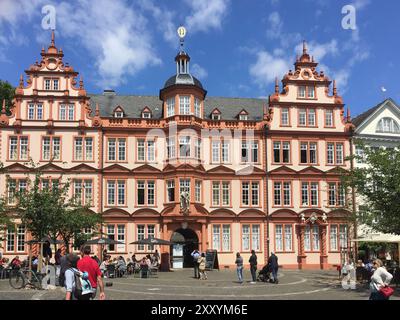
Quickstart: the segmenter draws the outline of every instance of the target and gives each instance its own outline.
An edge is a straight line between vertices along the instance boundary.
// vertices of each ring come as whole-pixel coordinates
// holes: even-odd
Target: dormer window
[[[125,114],[123,110],[120,106],[119,106],[115,108],[113,114],[114,114],[114,118],[122,118],[126,115]]]
[[[212,111],[211,115],[211,119],[214,120],[221,120],[221,112],[217,109],[219,108],[216,108]]]
[[[398,124],[394,119],[388,117],[381,119],[378,124],[376,131],[379,133],[400,133],[400,129]]]
[[[306,96],[306,87],[304,86],[299,86],[298,89],[298,97],[301,98],[305,98]]]
[[[313,86],[299,86],[298,89],[298,98],[304,99],[308,98],[309,99],[314,99],[315,97],[315,87]]]
[[[151,118],[151,113],[149,112],[143,112],[142,114],[142,118]]]
[[[247,121],[248,119],[248,113],[247,111],[243,109],[238,115],[239,122],[240,121]]]

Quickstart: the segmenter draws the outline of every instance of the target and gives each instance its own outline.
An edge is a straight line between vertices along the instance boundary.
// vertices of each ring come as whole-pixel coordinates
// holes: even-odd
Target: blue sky
[[[340,93],[355,116],[389,96],[400,102],[399,70],[400,28],[400,2],[395,0],[218,0],[139,0],[135,1],[121,0],[79,0],[65,1],[43,0],[0,0],[0,78],[17,85],[20,74],[40,57],[40,49],[50,43],[50,31],[42,28],[42,7],[50,4],[56,8],[56,46],[62,48],[65,54],[64,60],[71,64],[83,76],[87,92],[98,93],[111,88],[122,94],[157,95],[167,78],[175,72],[174,58],[179,48],[179,43],[176,30],[179,25],[184,24],[188,31],[184,47],[190,55],[192,72],[201,80],[209,96],[248,97],[266,97],[273,92],[273,80],[277,75],[280,80],[293,65],[296,53],[300,53],[302,40],[308,40],[310,53],[320,62],[320,68],[332,79],[337,79]],[[346,5],[353,5],[356,10],[356,30],[346,30],[342,28],[342,8]]]

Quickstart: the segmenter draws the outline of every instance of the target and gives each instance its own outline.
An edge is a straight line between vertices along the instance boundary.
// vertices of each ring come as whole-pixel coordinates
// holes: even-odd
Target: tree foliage
[[[15,88],[8,82],[6,81],[0,80],[0,106],[2,106],[4,98],[6,101],[6,110],[8,114],[10,113],[10,109],[12,105],[12,101],[14,97],[15,92]]]
[[[68,251],[71,240],[76,237],[82,239],[82,233],[84,228],[95,229],[101,221],[101,216],[89,210],[89,206],[82,206],[76,199],[69,197],[70,183],[68,182],[62,183],[60,178],[60,183],[53,182],[53,186],[41,187],[42,174],[39,170],[35,170],[35,175],[33,180],[28,179],[28,187],[26,191],[20,191],[16,193],[16,205],[15,209],[28,231],[30,231],[34,239],[41,239],[44,237],[49,237],[54,240],[60,237],[62,238]],[[84,240],[86,241],[92,234],[88,234]]]
[[[363,153],[351,156],[348,160],[355,160],[363,163],[363,167],[357,167],[352,169],[349,174],[343,176],[343,182],[347,187],[351,187],[355,189],[357,196],[357,201],[359,205],[356,214],[358,222],[365,224],[371,227],[378,232],[400,234],[400,151],[396,148],[372,148],[360,142],[355,142]]]

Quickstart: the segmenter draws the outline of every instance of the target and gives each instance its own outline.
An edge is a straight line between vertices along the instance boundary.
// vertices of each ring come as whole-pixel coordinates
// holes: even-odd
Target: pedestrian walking
[[[389,300],[389,298],[393,293],[393,289],[390,288],[389,285],[393,277],[386,269],[383,265],[382,261],[380,259],[376,259],[373,263],[375,270],[371,278],[370,287],[370,300]]]
[[[86,246],[82,248],[81,253],[82,258],[78,261],[77,266],[78,269],[83,272],[87,272],[91,285],[93,289],[92,299],[94,299],[96,295],[97,291],[97,284],[100,289],[100,300],[105,300],[104,283],[103,285],[102,275],[99,266],[95,260],[90,257],[91,250],[90,246]]]
[[[270,266],[270,271],[272,272],[273,282],[276,284],[278,284],[278,269],[279,267],[278,262],[278,258],[272,251],[271,254],[268,260],[269,268]]]
[[[207,280],[207,275],[205,270],[206,268],[206,260],[205,253],[202,253],[200,257],[198,259],[199,268],[200,278],[198,279],[203,280]]]
[[[79,292],[81,293],[79,296],[77,289],[77,281],[81,281],[78,278],[83,277],[82,273],[78,270],[77,265],[79,258],[76,254],[70,253],[67,257],[67,262],[68,268],[65,272],[65,283],[66,295],[65,300],[90,300],[91,295],[90,292],[82,295],[83,291]]]
[[[194,268],[194,278],[198,279],[200,278],[199,269],[199,265],[198,260],[200,256],[200,254],[198,250],[194,250],[191,254],[192,258],[193,256]]]
[[[243,258],[241,256],[239,252],[236,254],[236,258],[235,263],[237,267],[237,273],[238,279],[240,283],[243,283]]]
[[[252,250],[251,253],[251,255],[249,259],[251,275],[252,275],[252,281],[249,283],[254,284],[256,283],[256,279],[257,261],[257,257],[254,250]]]

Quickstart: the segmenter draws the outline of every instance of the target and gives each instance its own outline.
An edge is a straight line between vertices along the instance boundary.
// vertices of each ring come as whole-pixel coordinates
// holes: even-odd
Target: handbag
[[[394,291],[391,287],[387,286],[382,288],[378,291],[386,298],[389,298],[392,294],[393,296]]]

